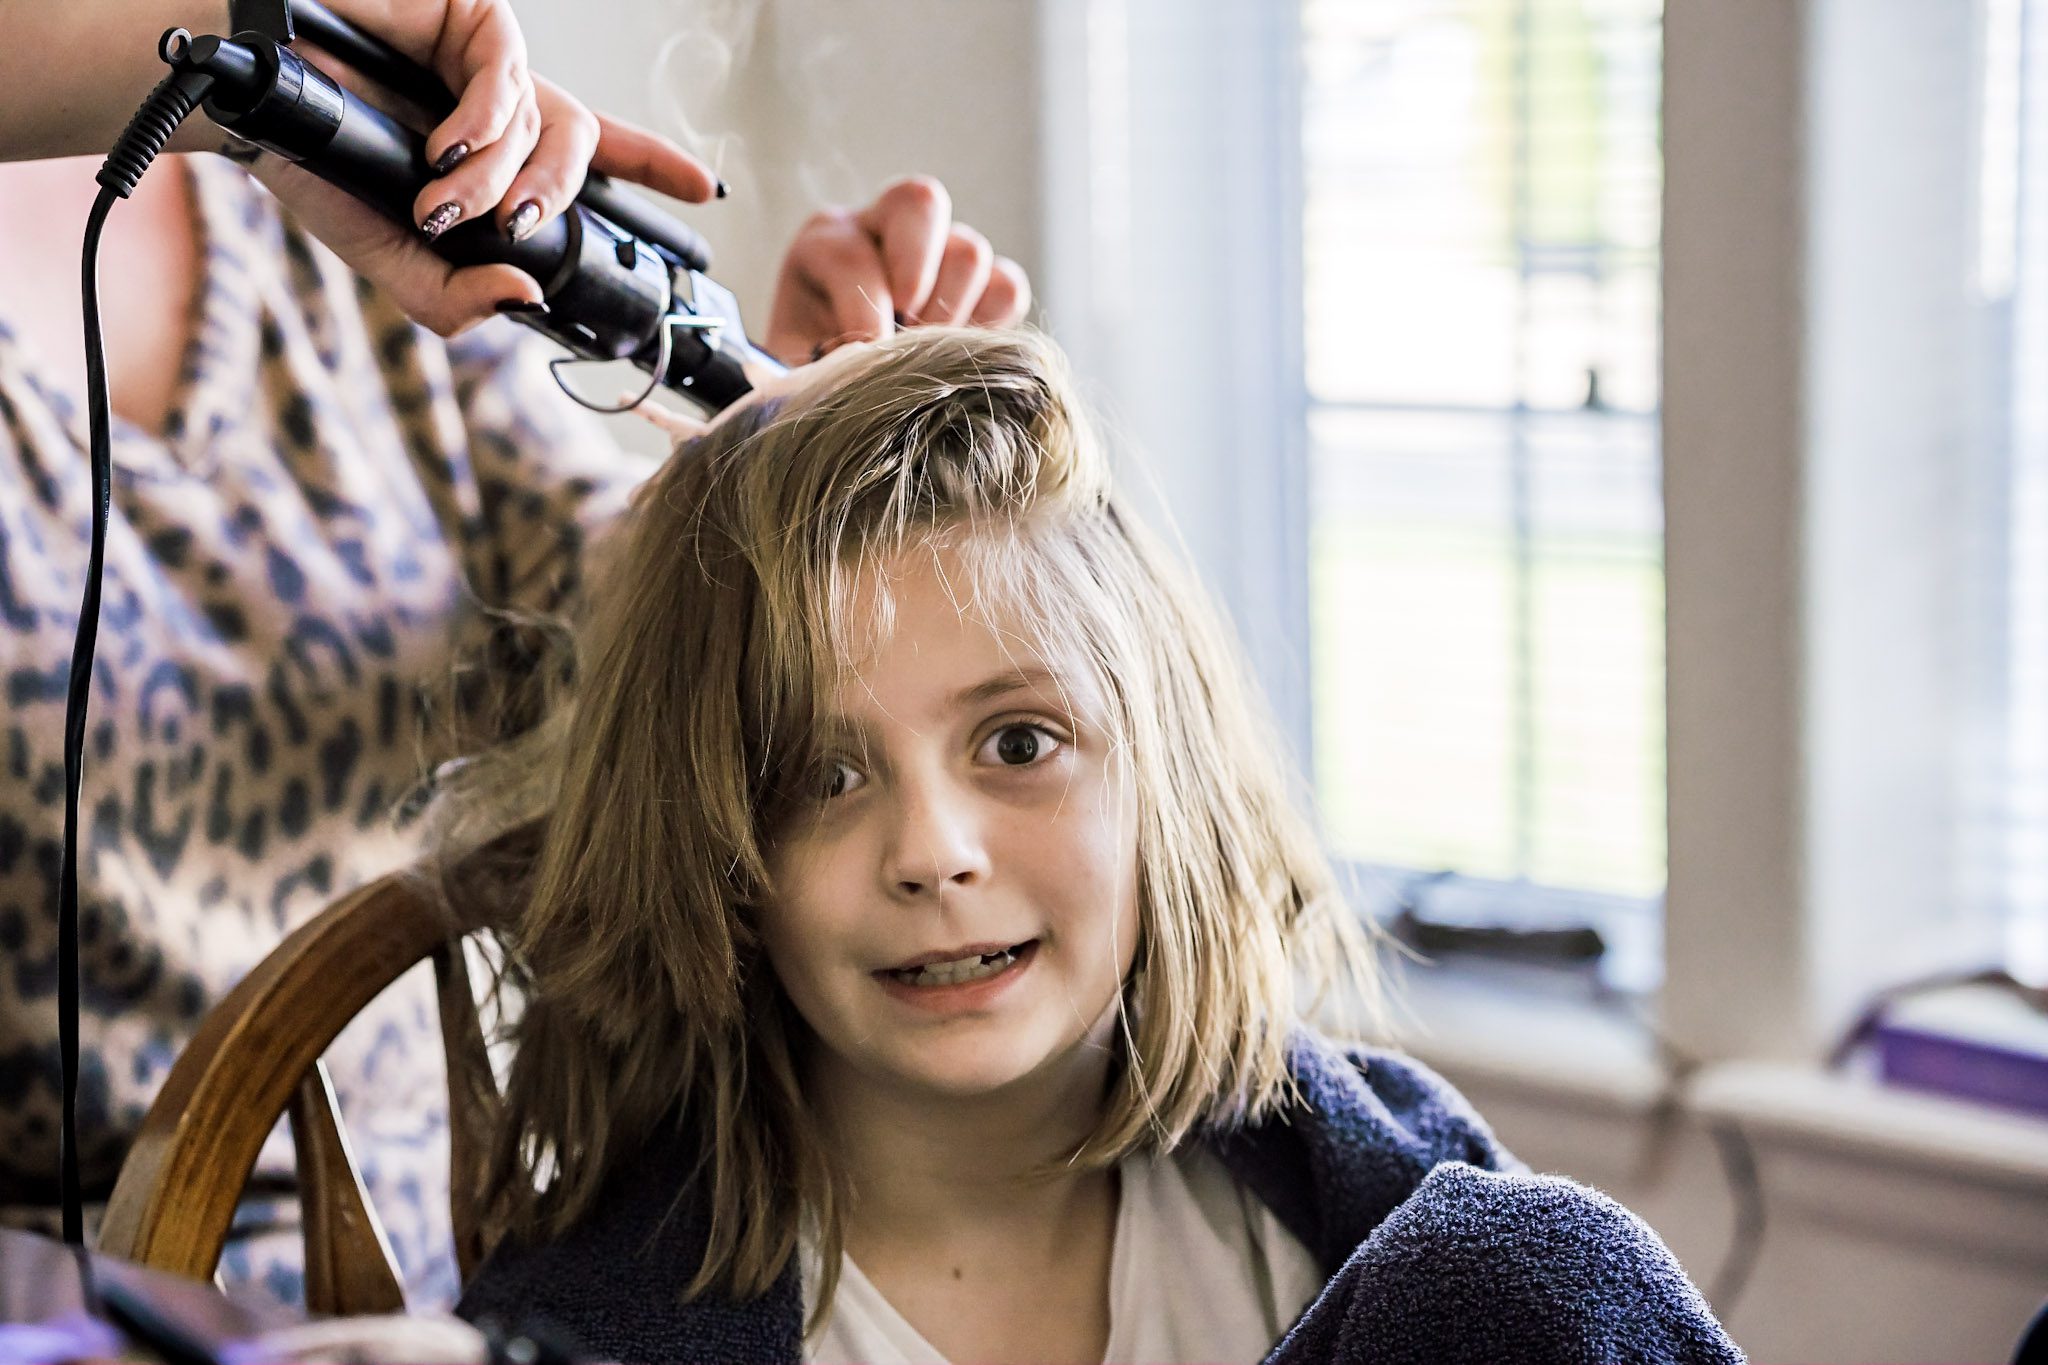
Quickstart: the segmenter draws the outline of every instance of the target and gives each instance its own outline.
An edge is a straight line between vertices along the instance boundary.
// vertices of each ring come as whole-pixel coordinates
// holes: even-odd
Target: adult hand
[[[252,171],[350,266],[383,286],[410,315],[446,337],[490,316],[502,303],[540,300],[540,285],[521,270],[499,263],[456,268],[432,253],[427,241],[456,223],[489,214],[507,235],[524,236],[570,205],[591,168],[693,203],[712,198],[720,182],[707,166],[657,134],[590,111],[563,90],[528,70],[525,42],[507,0],[329,0],[334,11],[436,72],[459,99],[455,109],[426,135],[426,155],[438,172],[412,205],[416,228],[402,227],[300,168],[269,155],[254,158]],[[308,57],[361,90],[361,79],[324,55],[309,51]]]
[[[1031,298],[1026,273],[1013,261],[996,254],[983,234],[953,219],[950,195],[937,180],[917,175],[892,182],[871,204],[857,211],[835,208],[818,211],[803,225],[781,265],[763,345],[789,365],[811,361],[845,340],[875,340],[902,326],[925,324],[1013,325],[1023,317]]]

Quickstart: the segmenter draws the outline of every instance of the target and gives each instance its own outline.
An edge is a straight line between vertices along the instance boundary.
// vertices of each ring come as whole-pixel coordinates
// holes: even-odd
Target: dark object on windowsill
[[[1473,956],[1545,966],[1586,969],[1598,965],[1607,948],[1600,931],[1588,925],[1520,926],[1471,923],[1425,918],[1410,907],[1404,907],[1386,924],[1390,932],[1403,943],[1428,957]]]

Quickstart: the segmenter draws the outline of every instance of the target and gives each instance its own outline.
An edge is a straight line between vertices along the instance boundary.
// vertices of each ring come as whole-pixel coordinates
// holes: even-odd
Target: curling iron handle
[[[544,317],[521,319],[586,359],[631,359],[661,382],[718,410],[750,389],[744,366],[751,360],[773,364],[745,339],[736,300],[707,276],[673,264],[661,250],[576,202],[520,241],[512,241],[489,217],[455,225],[433,239],[432,250],[454,264],[505,263],[536,279],[551,309]],[[410,227],[420,188],[433,179],[423,137],[346,90],[289,50],[253,31],[228,40],[210,36],[194,40],[167,61],[214,77],[206,111],[223,127],[285,157],[391,218]]]
[[[579,203],[519,241],[510,240],[489,217],[455,225],[433,240],[434,252],[455,264],[506,263],[532,275],[557,314],[532,324],[586,358],[610,360],[636,356],[656,338],[672,303],[669,266],[652,250],[636,250],[634,242],[596,219]],[[366,103],[345,94],[344,114],[328,147],[316,158],[319,175],[403,222],[410,222],[418,190],[432,175],[426,164],[423,138]]]
[[[305,37],[349,63],[352,67],[415,103],[435,118],[446,118],[458,102],[433,72],[411,61],[388,44],[344,20],[316,0],[293,0],[290,9]],[[589,171],[576,199],[629,232],[666,250],[684,267],[700,272],[710,270],[710,250],[701,235],[597,171]]]
[[[425,159],[425,140],[362,100],[350,98],[331,146],[332,182],[402,222],[411,221],[419,187],[434,176]],[[568,256],[568,218],[559,215],[539,225],[533,233],[518,243],[508,239],[489,218],[453,226],[433,243],[438,254],[458,265],[498,262],[514,265],[538,279],[545,289]]]
[[[230,40],[210,36],[194,40],[180,61],[214,75],[216,83],[206,111],[223,127],[274,151],[400,223],[410,226],[419,189],[433,178],[421,136],[348,91],[287,49],[253,32]],[[585,359],[632,358],[657,343],[674,298],[670,269],[655,250],[638,250],[628,236],[590,213],[579,203],[519,241],[510,240],[489,217],[453,226],[431,242],[435,253],[457,265],[504,262],[535,278],[555,313],[547,319],[528,321]]]

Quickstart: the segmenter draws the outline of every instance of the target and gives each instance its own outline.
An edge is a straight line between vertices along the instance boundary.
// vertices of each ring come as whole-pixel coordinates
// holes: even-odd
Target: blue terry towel
[[[1368,1365],[1585,1365],[1646,1362],[1717,1365],[1744,1359],[1656,1233],[1612,1200],[1566,1179],[1529,1174],[1450,1086],[1414,1060],[1378,1049],[1342,1049],[1305,1031],[1292,1039],[1291,1064],[1301,1102],[1257,1127],[1203,1135],[1241,1182],[1267,1203],[1331,1276],[1323,1293],[1268,1357],[1268,1365],[1342,1361]],[[614,1181],[590,1216],[558,1242],[497,1249],[468,1287],[459,1310],[465,1317],[547,1322],[610,1361],[800,1361],[803,1297],[794,1261],[767,1294],[747,1303],[679,1298],[702,1258],[709,1217],[685,1185],[695,1162],[679,1141],[656,1141]]]

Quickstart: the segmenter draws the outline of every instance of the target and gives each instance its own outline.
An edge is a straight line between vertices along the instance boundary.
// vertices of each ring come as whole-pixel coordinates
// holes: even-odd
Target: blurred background
[[[687,212],[758,319],[781,245],[814,205],[863,202],[894,175],[927,171],[1037,286],[1036,318],[1065,344],[1119,438],[1125,480],[1180,537],[1237,622],[1365,911],[1421,949],[1403,971],[1405,1043],[1460,1084],[1526,1159],[1609,1190],[1656,1226],[1756,1360],[2006,1360],[2048,1281],[2048,569],[2048,0],[525,0],[534,64],[596,105],[670,133],[718,165],[734,197]],[[628,420],[625,439],[652,453],[656,433]]]

